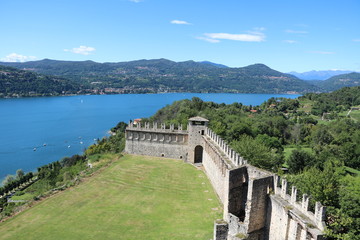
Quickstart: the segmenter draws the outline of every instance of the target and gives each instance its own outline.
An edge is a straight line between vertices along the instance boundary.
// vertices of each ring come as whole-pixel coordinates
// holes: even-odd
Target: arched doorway
[[[195,147],[194,156],[194,163],[202,163],[203,157],[203,147],[199,145]]]

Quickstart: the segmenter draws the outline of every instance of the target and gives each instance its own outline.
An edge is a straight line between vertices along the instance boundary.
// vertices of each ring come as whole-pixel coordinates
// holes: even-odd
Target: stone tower
[[[208,124],[209,120],[206,119],[201,117],[193,117],[188,120],[189,123],[188,128],[188,156],[187,158],[190,163],[202,163],[203,157],[203,149],[204,147],[203,136],[205,133],[206,128]]]

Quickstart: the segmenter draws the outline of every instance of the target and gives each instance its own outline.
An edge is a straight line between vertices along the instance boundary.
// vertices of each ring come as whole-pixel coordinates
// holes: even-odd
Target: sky
[[[119,62],[143,59],[155,59],[164,58],[175,61],[209,61],[233,67],[242,67],[257,63],[262,63],[278,71],[287,72],[293,71],[302,72],[313,70],[328,70],[332,69],[360,71],[360,0],[174,0],[10,0],[0,0],[0,61],[32,61],[47,58],[52,59],[77,61],[90,60],[98,62]]]

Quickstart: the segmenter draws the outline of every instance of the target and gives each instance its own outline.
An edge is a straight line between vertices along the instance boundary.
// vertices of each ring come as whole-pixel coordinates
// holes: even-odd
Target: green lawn
[[[214,220],[220,218],[222,211],[218,200],[208,180],[203,172],[190,165],[177,160],[140,156],[126,155],[98,174],[85,180],[86,181],[77,186],[55,195],[14,217],[0,224],[0,239],[208,239],[212,238]]]

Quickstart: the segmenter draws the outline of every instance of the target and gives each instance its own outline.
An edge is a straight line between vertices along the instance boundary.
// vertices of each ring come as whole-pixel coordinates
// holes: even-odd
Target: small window
[[[184,157],[180,156],[180,160],[181,159]]]
[[[164,157],[164,154],[162,152],[161,157]]]
[[[201,130],[201,135],[204,135],[204,130]]]

